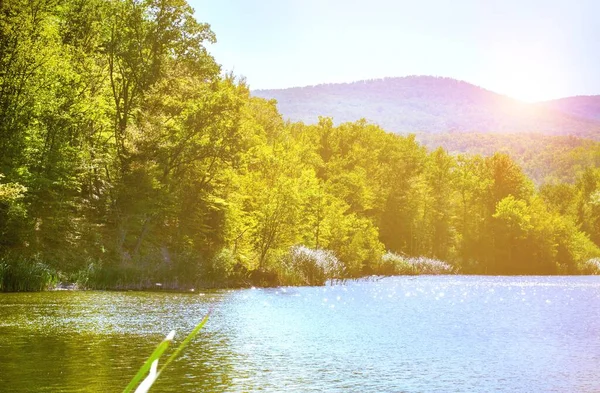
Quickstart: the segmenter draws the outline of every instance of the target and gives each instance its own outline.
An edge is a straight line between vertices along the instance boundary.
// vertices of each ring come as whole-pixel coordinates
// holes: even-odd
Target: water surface
[[[353,282],[340,286],[242,290],[187,294],[122,292],[62,292],[0,295],[0,392],[120,392],[163,336],[174,328],[180,341],[211,307],[213,312],[206,328],[180,359],[162,375],[152,392],[598,392],[600,388],[600,279],[593,277],[519,277],[425,276],[388,278],[376,281]]]

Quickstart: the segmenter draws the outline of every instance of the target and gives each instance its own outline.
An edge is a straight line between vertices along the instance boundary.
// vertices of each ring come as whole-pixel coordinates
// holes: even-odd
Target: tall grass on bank
[[[326,282],[333,279],[340,279],[344,277],[344,265],[335,255],[331,250],[313,249],[304,246],[293,246],[283,258],[284,273],[283,282],[287,285],[325,285]]]
[[[55,286],[58,282],[58,275],[56,271],[43,262],[36,256],[28,258],[27,257],[6,255],[0,258],[0,291],[5,292],[21,292],[42,291]]]
[[[100,260],[94,261],[88,261],[84,267],[72,275],[71,279],[79,288],[101,290],[149,290],[157,288],[156,284],[160,283],[160,289],[167,289],[178,290],[191,288],[195,286],[193,280],[187,279],[185,274],[172,269],[168,264],[155,261],[156,260],[142,261],[138,263],[114,264],[104,263]]]
[[[600,258],[592,258],[588,260],[587,260],[579,270],[583,273],[581,274],[594,275],[600,275]]]
[[[340,260],[332,250],[310,248],[303,245],[297,245],[289,248],[270,268],[263,270],[249,270],[230,252],[220,252],[209,260],[175,264],[169,264],[157,259],[150,259],[137,262],[119,263],[112,264],[97,260],[88,259],[79,270],[68,272],[58,272],[42,261],[39,256],[27,257],[8,254],[0,258],[0,291],[40,291],[57,287],[60,275],[64,287],[82,289],[121,290],[189,290],[193,288],[268,286],[288,285],[293,286],[319,286],[338,280],[369,275],[386,275],[451,274],[457,270],[450,264],[434,259],[422,257],[409,257],[390,252],[383,255],[379,263],[371,266],[358,275],[349,273],[349,268],[357,263]],[[600,259],[592,259],[582,266],[583,274],[598,274],[600,270]]]
[[[388,252],[383,256],[377,273],[384,275],[408,275],[431,274],[451,274],[455,273],[455,268],[447,263],[436,259],[421,257],[406,257],[392,252]]]

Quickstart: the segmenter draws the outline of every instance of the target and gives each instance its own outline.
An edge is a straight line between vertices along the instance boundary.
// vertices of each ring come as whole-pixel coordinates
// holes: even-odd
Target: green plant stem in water
[[[164,370],[171,362],[177,358],[177,357],[182,351],[189,343],[189,342],[195,338],[195,337],[204,326],[207,322],[210,314],[210,310],[207,314],[200,322],[176,349],[167,360],[158,373],[159,376]]]
[[[143,385],[147,380],[142,381],[142,379],[150,370],[150,373],[146,379],[148,380],[148,386],[142,388],[141,392],[147,392],[154,382],[171,362],[177,358],[177,357],[183,350],[196,336],[206,323],[208,320],[210,314],[210,310],[206,315],[196,326],[184,340],[175,350],[167,360],[158,373],[156,373],[156,365],[153,365],[163,354],[166,351],[174,337],[175,331],[173,331],[161,342],[142,366],[124,390],[123,393],[130,393],[141,381]],[[137,393],[141,386],[141,384],[136,391]]]

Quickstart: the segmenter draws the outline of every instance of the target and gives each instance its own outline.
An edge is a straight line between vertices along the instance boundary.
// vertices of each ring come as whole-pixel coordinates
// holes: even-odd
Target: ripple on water
[[[211,307],[214,311],[203,333],[158,383],[156,392],[323,391],[481,392],[486,391],[525,392],[533,391],[580,392],[600,391],[600,382],[596,370],[600,361],[600,281],[595,277],[519,277],[425,276],[384,278],[378,281],[358,281],[339,286],[240,290],[190,294],[118,292],[85,292],[0,295],[0,385],[16,392],[37,391],[115,391],[123,386],[166,332],[176,328],[180,340]]]

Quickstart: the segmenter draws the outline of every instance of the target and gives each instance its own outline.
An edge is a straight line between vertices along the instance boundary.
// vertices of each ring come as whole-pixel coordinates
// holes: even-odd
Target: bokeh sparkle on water
[[[0,384],[2,392],[55,392],[120,391],[165,333],[175,328],[180,341],[211,307],[213,312],[204,332],[179,361],[162,376],[153,392],[282,392],[484,392],[592,392],[600,390],[600,378],[596,371],[600,365],[600,279],[593,277],[524,277],[424,276],[386,278],[381,280],[352,282],[340,286],[238,290],[191,294],[116,292],[71,292],[0,295]]]

